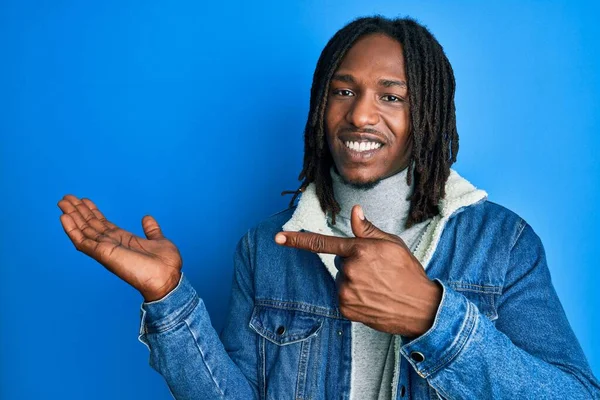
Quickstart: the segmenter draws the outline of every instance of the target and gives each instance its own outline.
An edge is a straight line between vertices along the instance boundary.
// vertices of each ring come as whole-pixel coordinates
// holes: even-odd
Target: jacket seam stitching
[[[474,310],[473,306],[470,301],[467,301],[467,315],[465,323],[459,334],[459,340],[455,347],[456,350],[445,357],[435,366],[429,370],[425,370],[423,374],[429,376],[435,373],[445,366],[452,362],[462,351],[468,342],[471,335],[475,328],[476,324],[476,314]]]
[[[329,317],[344,320],[346,319],[337,311],[328,311],[327,309],[300,302],[291,302],[281,301],[267,300],[255,299],[255,305],[277,309],[289,310],[306,312],[325,317]]]
[[[283,346],[297,343],[302,342],[312,337],[317,335],[320,331],[322,327],[323,322],[320,320],[317,329],[313,332],[306,336],[299,334],[287,337],[285,342],[282,341],[278,342],[273,336],[269,329],[262,324],[258,319],[255,325],[252,320],[249,325],[254,331],[262,337],[270,342],[279,346]]]
[[[456,281],[448,281],[447,284],[451,286],[458,291],[467,291],[476,293],[495,294],[502,294],[502,287],[498,286],[490,285],[482,285],[467,283]]]
[[[452,398],[440,387],[431,385],[431,382],[430,385],[431,386],[438,392],[442,393],[444,397],[444,399],[448,400],[452,400]],[[438,398],[440,397],[436,394],[436,395]]]
[[[266,338],[262,337],[258,340],[262,340],[259,344],[259,348],[262,364],[261,372],[262,376],[261,378],[262,383],[261,388],[262,386],[262,394],[265,400],[267,396],[266,391],[267,390],[266,385]]]
[[[203,362],[208,371],[211,378],[217,390],[222,397],[226,396],[225,395],[223,391],[220,387],[216,380],[210,367],[207,363],[203,352],[201,348],[198,343],[198,340],[186,319],[184,319],[184,323],[194,340],[194,342],[201,356]]]
[[[520,224],[518,230],[518,231],[512,244],[511,244],[509,252],[512,252],[513,249],[516,244],[520,238],[527,224],[526,224],[525,220],[521,218],[520,220]]]
[[[151,328],[148,331],[148,327],[146,327],[148,334],[156,333],[156,334],[165,332],[169,330],[178,325],[181,321],[185,321],[187,317],[191,314],[193,310],[199,303],[199,299],[196,295],[192,300],[186,304],[183,310],[180,315],[175,317],[171,322],[164,324],[160,324],[156,326],[152,327],[152,324],[149,324]]]

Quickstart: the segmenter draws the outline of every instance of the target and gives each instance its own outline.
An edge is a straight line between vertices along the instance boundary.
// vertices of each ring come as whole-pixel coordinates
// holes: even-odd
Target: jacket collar
[[[474,186],[452,169],[445,185],[445,197],[439,204],[440,213],[431,219],[414,253],[419,262],[426,268],[436,248],[447,220],[463,208],[478,203],[487,199],[487,193]],[[332,236],[334,235],[327,223],[326,215],[321,208],[316,193],[314,184],[310,184],[304,191],[290,220],[282,226],[284,231],[298,231],[302,230]],[[318,254],[334,279],[337,271],[334,265],[334,255],[322,254]]]

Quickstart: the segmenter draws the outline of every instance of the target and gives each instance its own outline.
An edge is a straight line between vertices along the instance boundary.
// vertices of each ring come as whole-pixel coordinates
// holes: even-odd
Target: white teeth
[[[345,143],[346,147],[350,148],[350,149],[355,151],[360,152],[368,151],[378,149],[382,146],[380,143],[372,142],[360,142],[346,141]]]

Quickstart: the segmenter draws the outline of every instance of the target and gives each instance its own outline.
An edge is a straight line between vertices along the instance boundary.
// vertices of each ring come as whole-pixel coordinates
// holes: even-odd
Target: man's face
[[[360,38],[346,54],[331,80],[325,115],[326,134],[328,143],[337,171],[345,181],[354,185],[367,187],[404,169],[408,164],[411,151],[410,118],[404,61],[401,44],[390,37],[380,34],[372,34]]]

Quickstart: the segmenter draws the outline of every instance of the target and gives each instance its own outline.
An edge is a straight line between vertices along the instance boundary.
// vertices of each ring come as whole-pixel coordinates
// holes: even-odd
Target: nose
[[[356,97],[352,105],[348,110],[346,117],[347,122],[359,128],[375,125],[379,122],[379,117],[374,99],[373,99],[368,96],[361,95]]]

